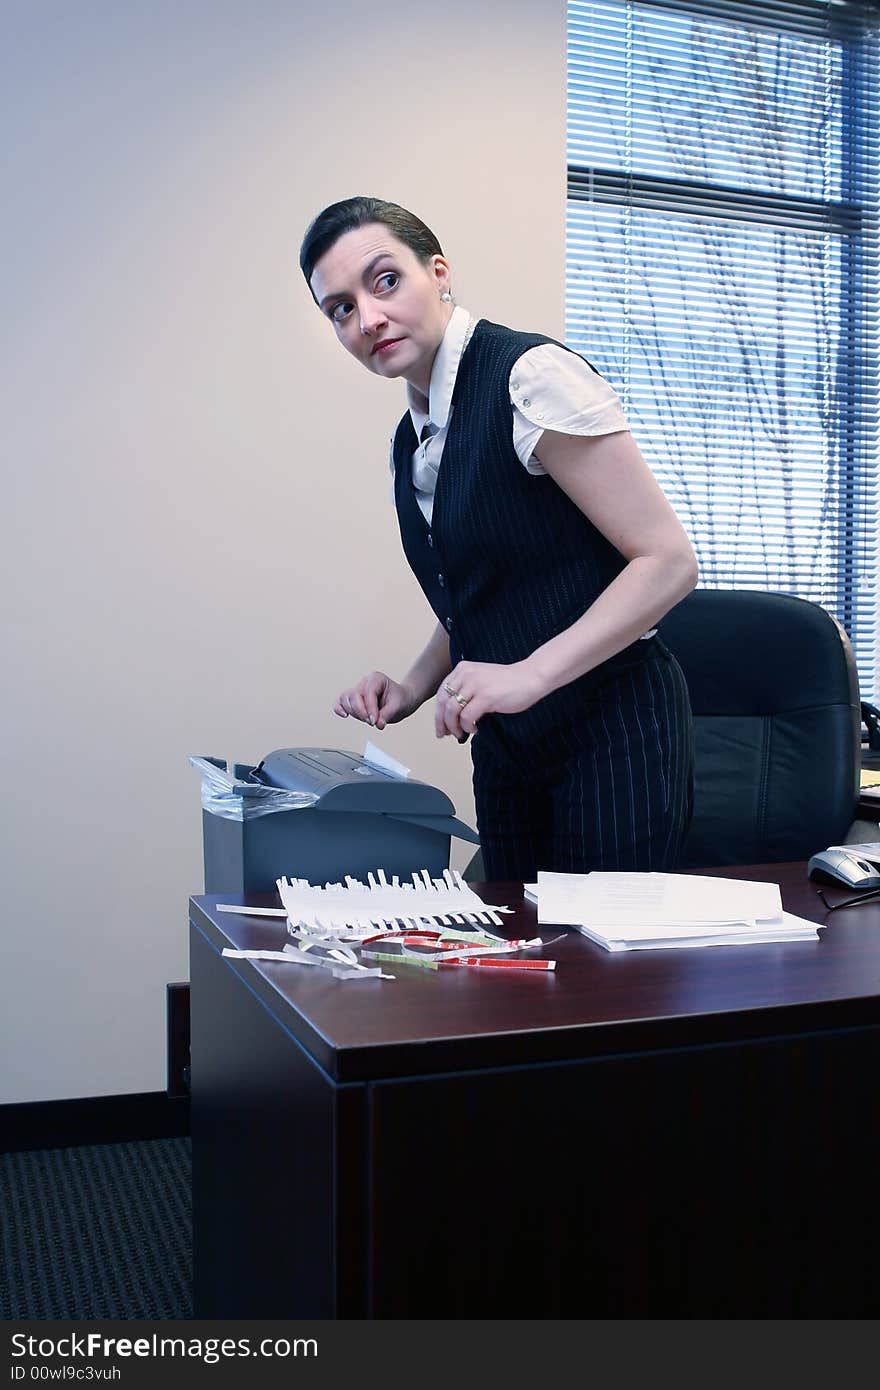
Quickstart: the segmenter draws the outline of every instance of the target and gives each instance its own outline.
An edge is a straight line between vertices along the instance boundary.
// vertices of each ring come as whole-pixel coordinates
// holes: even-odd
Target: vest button
[[[445,626],[447,630],[451,632],[453,627],[453,621],[451,617],[447,617],[445,621]]]
[[[429,530],[427,537],[427,542],[429,547],[433,548],[433,535]]]
[[[440,573],[437,577],[440,587],[443,588],[445,587],[445,578],[444,574]]]

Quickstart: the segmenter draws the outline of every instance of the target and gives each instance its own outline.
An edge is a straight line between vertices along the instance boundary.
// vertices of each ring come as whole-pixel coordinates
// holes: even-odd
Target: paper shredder
[[[338,749],[285,748],[272,751],[258,765],[233,764],[230,772],[224,760],[204,757],[190,760],[202,773],[205,893],[271,892],[280,876],[306,878],[312,883],[337,882],[347,874],[360,878],[377,869],[404,877],[423,867],[436,877],[449,865],[451,835],[478,845],[478,834],[455,816],[453,803],[442,790],[411,778],[395,776],[374,766],[360,756]]]

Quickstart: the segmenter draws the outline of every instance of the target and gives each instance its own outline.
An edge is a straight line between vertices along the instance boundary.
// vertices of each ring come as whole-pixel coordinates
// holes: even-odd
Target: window
[[[566,340],[618,389],[636,437],[696,546],[704,586],[771,588],[813,599],[835,614],[854,642],[864,699],[878,698],[878,323],[877,319],[878,5],[829,0],[800,3],[674,3],[663,0],[569,0],[569,26]]]

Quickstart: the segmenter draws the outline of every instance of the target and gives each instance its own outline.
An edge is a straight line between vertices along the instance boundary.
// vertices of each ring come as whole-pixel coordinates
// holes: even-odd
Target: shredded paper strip
[[[279,961],[329,969],[336,979],[396,978],[382,971],[382,964],[416,965],[435,970],[448,966],[504,965],[535,970],[554,970],[556,961],[516,961],[508,958],[517,952],[546,945],[540,938],[509,940],[488,930],[489,926],[503,927],[502,915],[514,911],[506,906],[485,904],[456,871],[444,870],[441,878],[432,878],[426,869],[412,873],[411,882],[378,870],[367,874],[367,884],[347,875],[344,883],[310,884],[308,880],[283,878],[276,881],[283,909],[257,909],[218,904],[218,910],[287,918],[289,940],[282,950],[223,950],[231,958]]]

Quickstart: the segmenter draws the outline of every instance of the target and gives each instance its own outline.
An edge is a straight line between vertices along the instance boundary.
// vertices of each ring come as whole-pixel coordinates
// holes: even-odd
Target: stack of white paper
[[[525,885],[526,896],[537,902],[539,923],[570,925],[609,951],[680,946],[741,945],[818,939],[818,925],[783,911],[778,884],[756,881],[675,874],[596,871],[582,875],[540,871],[536,885]]]

